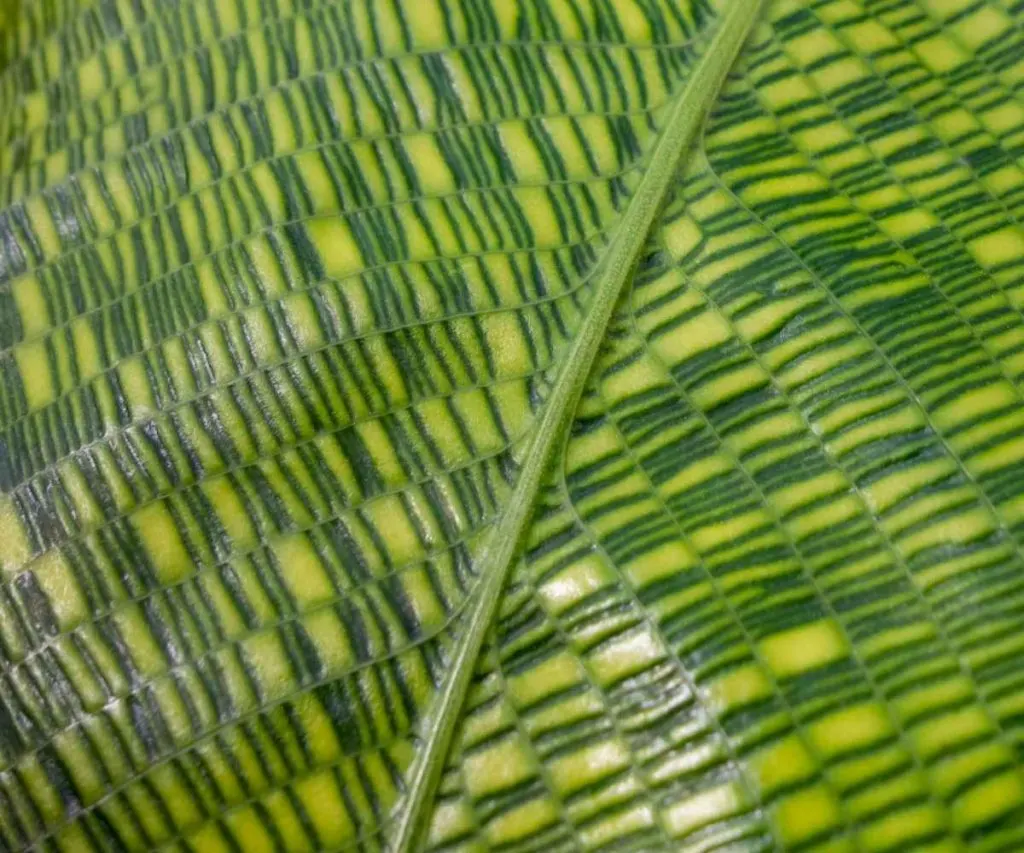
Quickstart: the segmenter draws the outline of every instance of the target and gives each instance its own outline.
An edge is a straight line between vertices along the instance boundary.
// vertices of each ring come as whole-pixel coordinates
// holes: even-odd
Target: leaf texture
[[[0,345],[0,850],[380,850],[395,822],[479,580],[480,554],[513,495],[525,452],[600,280],[600,266],[648,166],[674,95],[683,89],[727,4],[652,0],[53,2],[5,7],[0,43]],[[1017,851],[1024,847],[1022,616],[1024,293],[1024,23],[1014,0],[774,0],[721,96],[699,147],[675,183],[611,324],[565,445],[553,459],[456,732],[424,845],[433,850]]]

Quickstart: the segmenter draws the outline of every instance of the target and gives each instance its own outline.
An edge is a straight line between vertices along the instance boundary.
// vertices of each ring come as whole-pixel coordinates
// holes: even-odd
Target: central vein
[[[615,307],[681,163],[757,17],[762,0],[730,0],[713,36],[673,103],[667,122],[650,156],[648,166],[597,269],[592,302],[578,332],[568,348],[533,433],[509,503],[487,539],[478,561],[479,588],[475,591],[445,679],[429,715],[407,787],[407,797],[390,839],[391,853],[404,853],[417,849],[426,830],[429,811],[483,642],[494,620],[500,595],[518,551],[555,448],[559,446],[571,421]]]

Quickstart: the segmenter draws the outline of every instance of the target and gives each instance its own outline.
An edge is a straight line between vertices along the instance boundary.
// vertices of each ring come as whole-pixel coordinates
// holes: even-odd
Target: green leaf
[[[1021,287],[1024,277],[1024,30],[1017,0],[772,0],[693,146],[676,119],[701,120],[755,4],[677,0],[69,0],[0,5],[0,834],[0,850],[615,850],[1014,851],[1023,848],[1024,434]]]

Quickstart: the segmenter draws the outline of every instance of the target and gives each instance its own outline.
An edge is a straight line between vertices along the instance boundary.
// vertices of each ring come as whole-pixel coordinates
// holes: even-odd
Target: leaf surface
[[[0,426],[0,841],[10,850],[404,849],[467,850],[1019,850],[1024,840],[1024,777],[1021,770],[1022,389],[1020,288],[1024,269],[1020,11],[1010,2],[772,2],[652,228],[628,226],[649,174],[677,174],[664,149],[673,109],[694,82],[732,4],[668,1],[141,3],[22,4],[0,37],[0,195]]]

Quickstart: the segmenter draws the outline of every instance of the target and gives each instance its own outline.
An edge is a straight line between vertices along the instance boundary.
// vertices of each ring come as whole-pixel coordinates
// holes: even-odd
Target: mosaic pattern
[[[370,851],[384,847],[478,579],[479,553],[505,510],[553,381],[588,311],[603,257],[649,164],[666,115],[729,4],[693,0],[0,0],[0,851]],[[431,851],[1020,851],[1024,843],[1024,9],[1017,0],[772,0],[672,190],[612,321],[565,446],[552,466],[467,703],[432,812]]]

